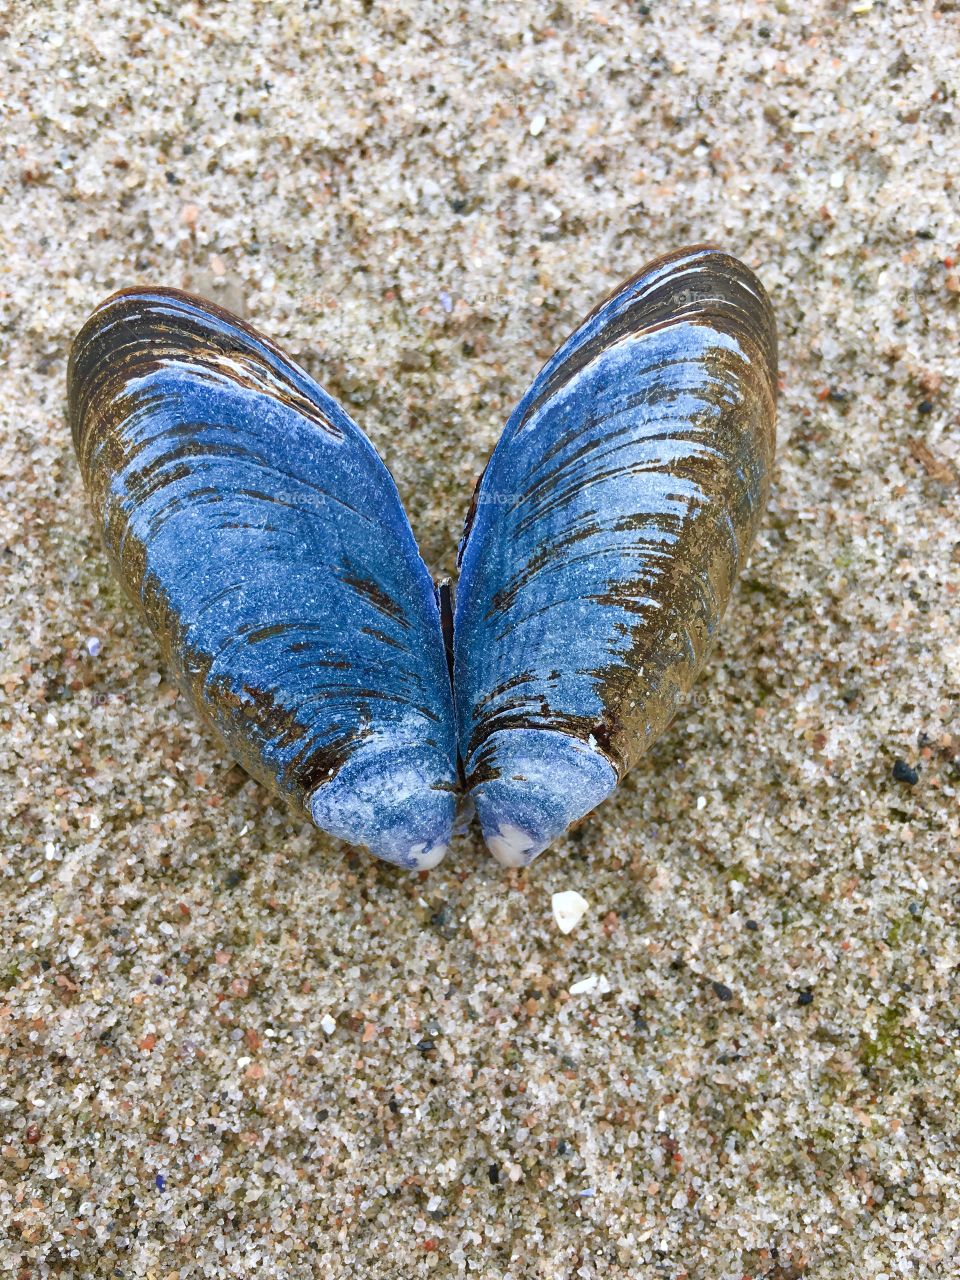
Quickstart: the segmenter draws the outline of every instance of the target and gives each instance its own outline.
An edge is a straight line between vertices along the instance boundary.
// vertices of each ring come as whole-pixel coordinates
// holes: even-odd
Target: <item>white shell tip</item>
[[[528,834],[510,824],[503,824],[496,835],[487,836],[486,843],[495,860],[501,865],[508,868],[516,868],[525,866],[529,860],[529,852],[533,847],[533,842]]]
[[[427,870],[435,868],[444,858],[448,850],[448,845],[444,843],[438,843],[422,852],[418,851],[416,855],[417,863],[416,870]]]

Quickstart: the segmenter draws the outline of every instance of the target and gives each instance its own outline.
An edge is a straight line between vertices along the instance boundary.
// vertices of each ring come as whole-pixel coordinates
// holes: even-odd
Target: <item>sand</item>
[[[957,174],[959,5],[943,3],[564,3],[100,4],[54,1],[4,10],[0,115],[0,684],[3,852],[0,867],[0,1271],[14,1277],[496,1277],[881,1280],[960,1276],[959,972],[960,730],[960,195]],[[71,336],[101,297],[128,283],[183,285],[239,308],[346,402],[394,471],[430,567],[449,572],[471,489],[509,411],[543,360],[592,304],[656,253],[707,238],[740,254],[766,282],[780,320],[782,376],[777,474],[768,514],[708,670],[672,728],[596,818],[525,872],[502,872],[472,835],[434,872],[412,879],[316,833],[223,758],[166,681],[154,643],[111,579],[87,510],[65,420],[64,367]],[[566,937],[550,912],[553,893],[579,891],[589,908]]]

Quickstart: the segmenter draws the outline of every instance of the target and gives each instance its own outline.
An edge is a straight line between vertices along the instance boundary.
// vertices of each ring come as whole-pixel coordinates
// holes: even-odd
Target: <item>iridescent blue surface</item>
[[[477,491],[475,512],[464,539],[452,630],[453,690],[436,594],[388,472],[361,431],[333,399],[262,336],[214,305],[168,290],[130,290],[104,302],[79,334],[69,362],[70,409],[77,452],[108,549],[190,697],[249,771],[274,786],[325,830],[408,868],[433,866],[451,840],[460,767],[492,853],[505,864],[524,865],[600,802],[669,722],[704,661],[764,506],[773,454],[776,334],[770,305],[752,272],[726,253],[698,246],[652,262],[596,309],[546,364],[510,418]]]
[[[696,248],[651,265],[596,310],[546,364],[511,416],[478,488],[474,520],[464,540],[455,619],[455,690],[462,760],[488,844],[505,863],[524,864],[600,802],[668,722],[704,660],[765,500],[773,443],[773,330],[769,307],[751,272],[724,253]]]
[[[450,840],[455,803],[456,755],[450,686],[433,586],[388,471],[362,432],[333,399],[275,348],[224,314],[173,292],[130,291],[99,308],[78,340],[71,373],[80,458],[112,552],[190,692],[246,765],[309,811],[320,827],[408,867],[434,865]]]

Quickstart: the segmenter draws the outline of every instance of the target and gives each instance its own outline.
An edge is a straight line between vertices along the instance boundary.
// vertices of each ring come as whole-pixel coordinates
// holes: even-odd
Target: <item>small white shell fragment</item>
[[[536,137],[542,132],[546,124],[546,116],[541,112],[537,112],[531,120],[529,127],[529,132],[531,136]]]
[[[591,974],[571,985],[568,992],[572,995],[597,993],[595,994],[602,995],[609,993],[612,989],[606,976]]]
[[[597,987],[600,980],[597,975],[592,974],[587,977],[572,984],[568,991],[571,995],[592,993]]]
[[[333,1034],[336,1028],[336,1020],[328,1013],[322,1017],[320,1024],[323,1031],[329,1036]]]
[[[589,908],[589,903],[581,894],[573,890],[554,893],[551,900],[553,915],[558,927],[563,934],[569,934],[575,927]]]
[[[588,61],[584,68],[584,75],[591,76],[605,65],[606,59],[602,54],[597,53]]]

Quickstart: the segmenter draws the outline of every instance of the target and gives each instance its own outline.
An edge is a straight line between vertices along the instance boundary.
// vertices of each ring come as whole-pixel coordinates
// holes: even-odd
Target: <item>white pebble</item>
[[[328,1013],[322,1017],[320,1024],[324,1032],[329,1036],[333,1034],[336,1028],[336,1023],[334,1018]]]
[[[543,113],[539,112],[534,115],[529,126],[529,132],[531,136],[536,137],[542,132],[546,124],[546,117]]]
[[[98,637],[89,637],[86,642],[86,647],[88,652],[91,657],[98,657],[102,650],[102,643]]]
[[[584,68],[584,75],[591,76],[605,65],[606,60],[604,56],[598,53],[593,56],[587,63]]]
[[[569,890],[552,894],[552,905],[553,915],[557,925],[563,934],[569,934],[575,927],[589,908],[589,903],[578,891]]]

